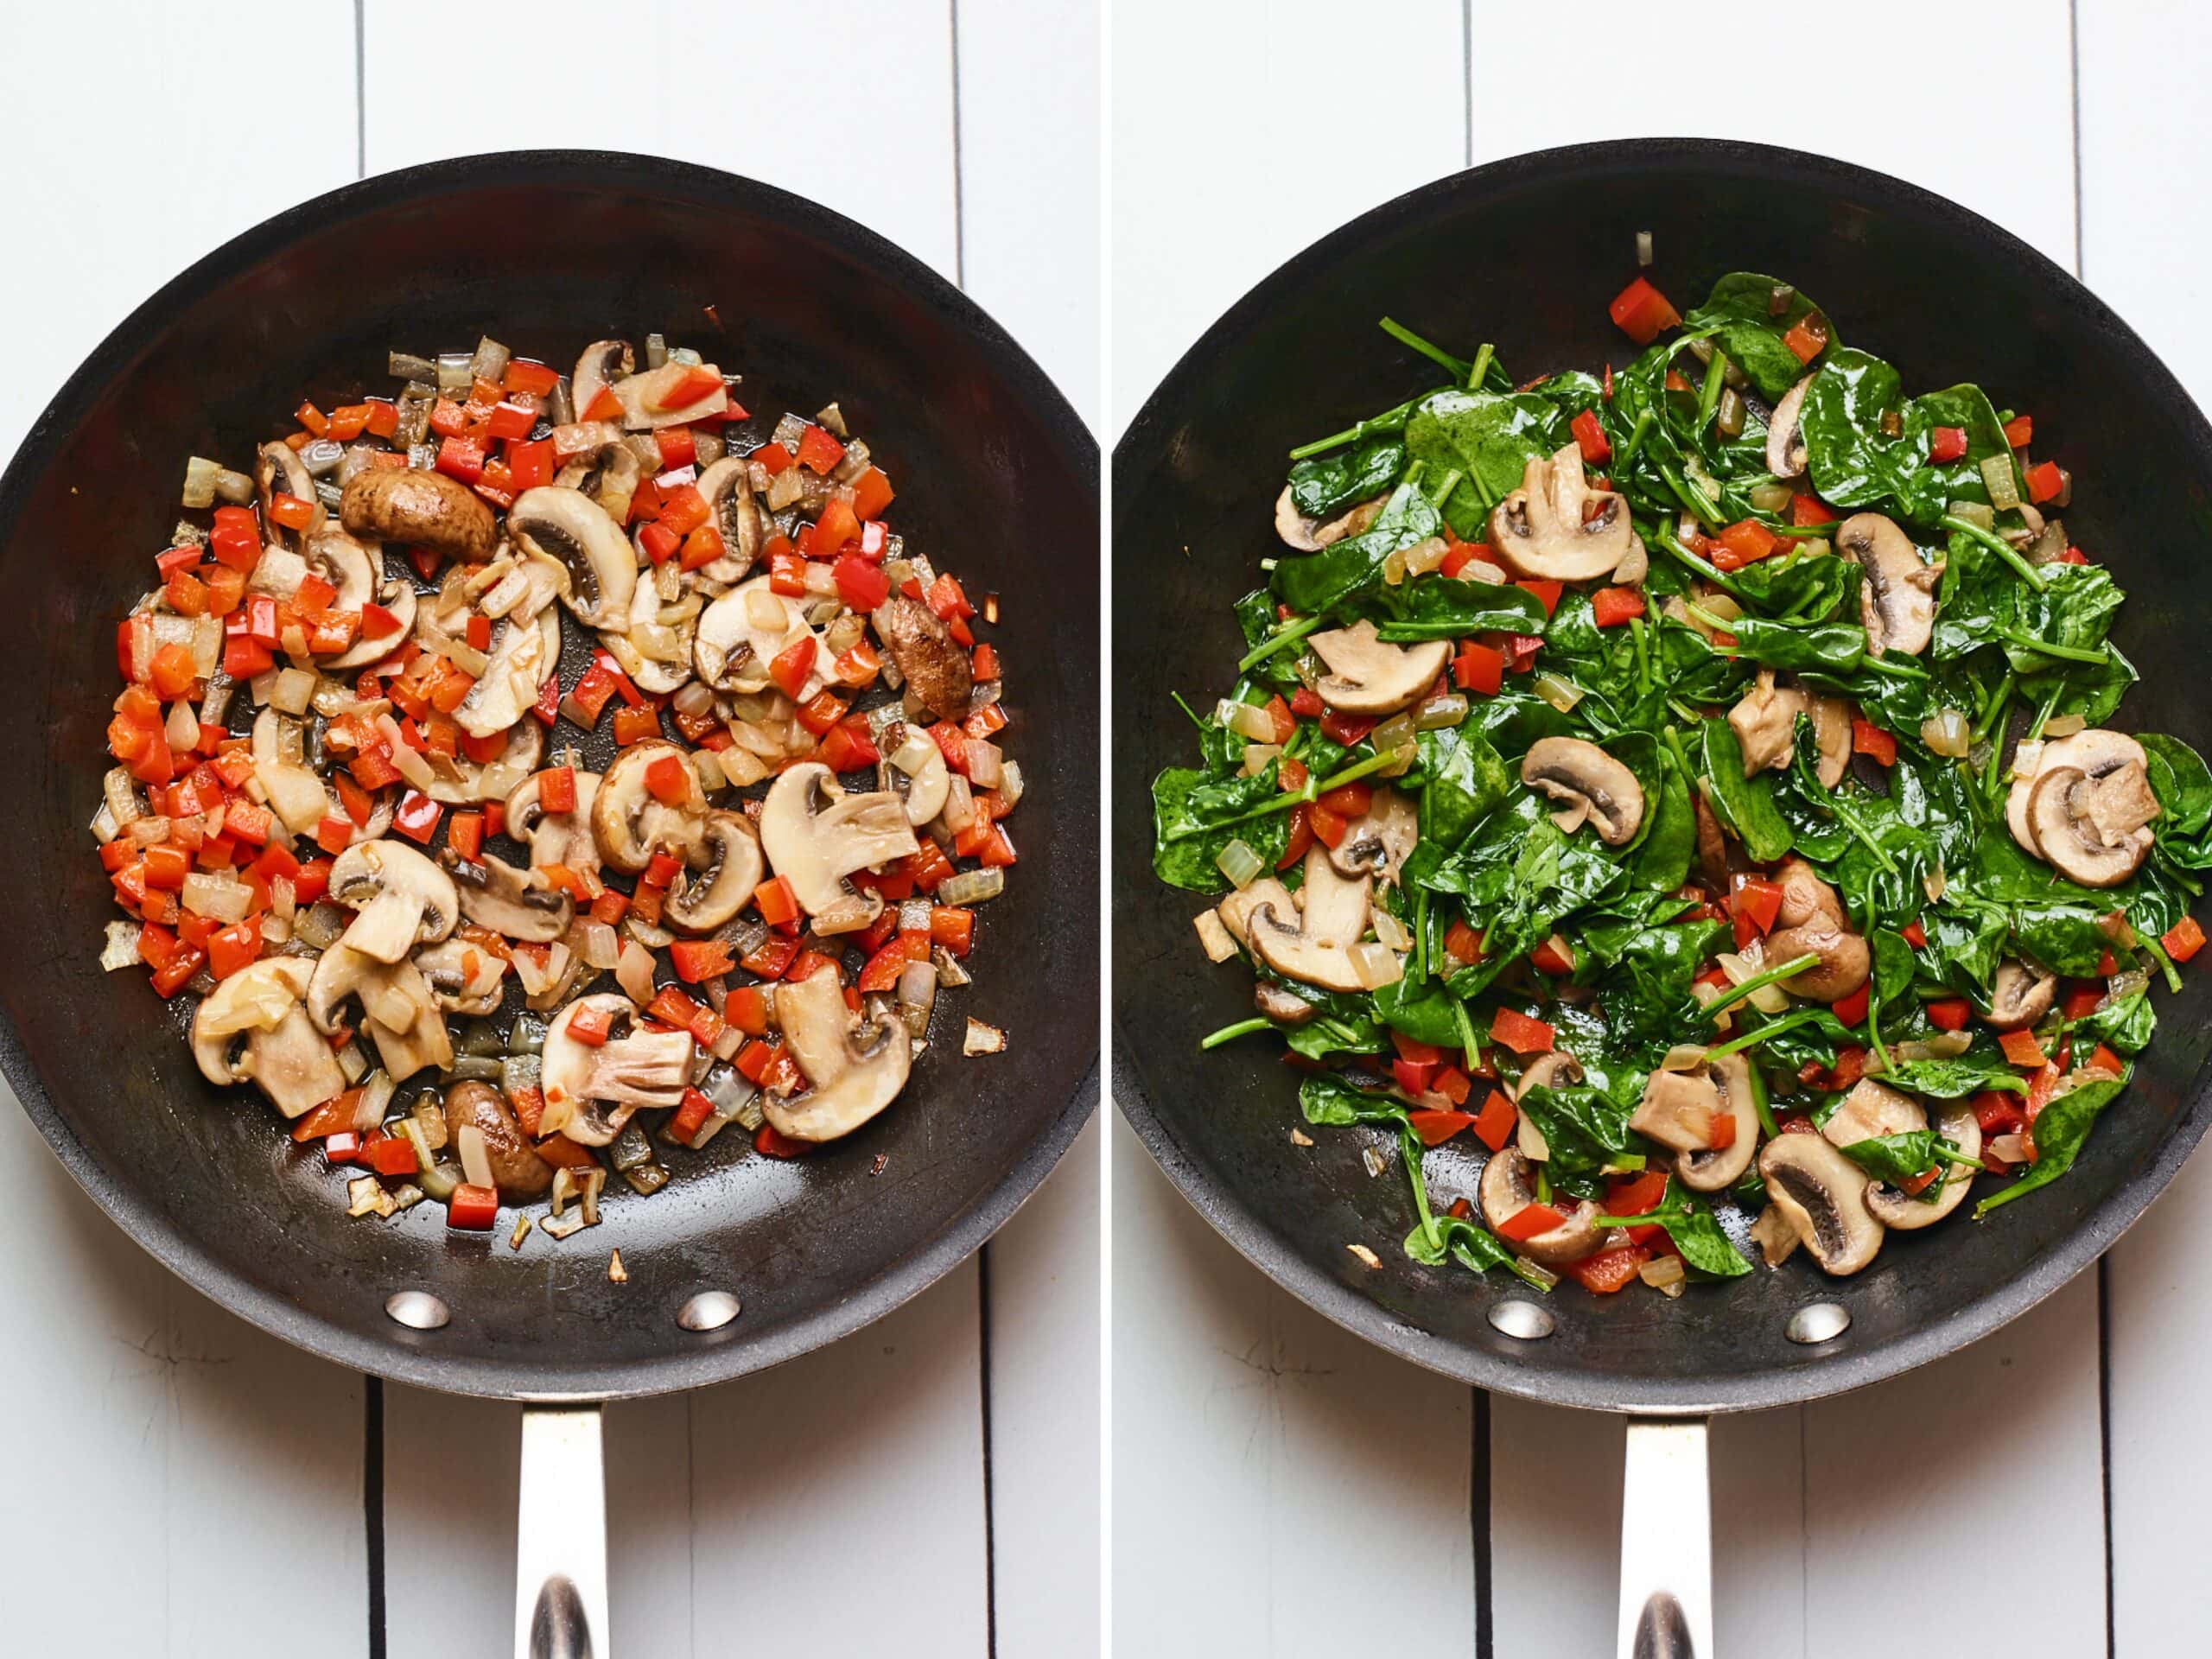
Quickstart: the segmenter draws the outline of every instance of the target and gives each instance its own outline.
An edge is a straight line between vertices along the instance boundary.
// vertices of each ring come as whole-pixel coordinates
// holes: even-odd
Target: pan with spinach
[[[1198,760],[1154,781],[1158,877],[1218,900],[1196,918],[1208,956],[1249,964],[1255,1012],[1204,1039],[1209,1048],[1266,1033],[1288,1046],[1306,1123],[1384,1131],[1399,1147],[1412,1192],[1406,1255],[1614,1293],[1637,1279],[1669,1294],[1804,1252],[1833,1275],[1865,1268],[1891,1234],[1987,1212],[2064,1175],[2154,1031],[2150,995],[2203,944],[2190,911],[2212,859],[2212,771],[2183,742],[2111,726],[2135,672],[2109,635],[2124,594],[2063,524],[2074,481],[2056,461],[2032,460],[2033,422],[1968,385],[1908,395],[1897,368],[1843,341],[1824,308],[1772,276],[1736,272],[1683,316],[1642,276],[1611,307],[1641,352],[1630,363],[1514,381],[1487,344],[1463,359],[1387,319],[1384,330],[1441,370],[1433,389],[1293,452],[1263,586],[1235,603],[1245,644],[1225,696],[1193,709]]]

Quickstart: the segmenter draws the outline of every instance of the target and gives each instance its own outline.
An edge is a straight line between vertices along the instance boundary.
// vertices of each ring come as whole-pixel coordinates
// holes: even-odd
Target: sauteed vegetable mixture
[[[2188,912],[2212,862],[2212,772],[2184,743],[2110,727],[2136,674],[2109,636],[2123,592],[2061,521],[2075,485],[2056,461],[2032,458],[2036,423],[1967,384],[1907,397],[1897,369],[1843,342],[1825,308],[1773,276],[1733,273],[1684,316],[1642,275],[1610,308],[1640,356],[1516,384],[1487,344],[1465,361],[1386,319],[1384,330],[1443,370],[1449,382],[1294,452],[1266,586],[1236,603],[1247,646],[1228,696],[1192,714],[1201,760],[1154,783],[1159,877],[1222,899],[1196,919],[1208,956],[1249,961],[1257,1013],[1205,1041],[1279,1034],[1309,1124],[1379,1126],[1400,1145],[1414,1199],[1406,1255],[1613,1293],[1638,1280],[1667,1294],[1804,1251],[1829,1274],[1866,1268],[1890,1235],[1949,1217],[1986,1173],[1976,1218],[2065,1174],[2152,1034],[2152,985],[2173,986],[2205,937]]]
[[[594,1222],[608,1168],[644,1195],[668,1181],[656,1144],[699,1149],[735,1122],[764,1154],[790,1157],[860,1128],[904,1087],[943,985],[965,985],[978,904],[999,893],[1016,852],[1003,822],[1023,794],[1020,766],[1001,753],[999,655],[971,630],[997,614],[887,527],[893,486],[837,409],[759,423],[734,398],[737,378],[652,335],[641,368],[628,342],[594,342],[568,376],[486,339],[473,353],[391,358],[398,397],[296,412],[297,432],[258,447],[250,474],[192,459],[180,522],[153,587],[119,625],[111,770],[92,828],[125,920],[110,924],[104,967],[147,966],[161,997],[191,999],[189,1042],[210,1081],[252,1083],[348,1182],[351,1213],[390,1216],[429,1197],[457,1228],[491,1228],[501,1206],[550,1202],[535,1224],[557,1238]],[[1004,1034],[970,1019],[963,1051],[996,1052]]]

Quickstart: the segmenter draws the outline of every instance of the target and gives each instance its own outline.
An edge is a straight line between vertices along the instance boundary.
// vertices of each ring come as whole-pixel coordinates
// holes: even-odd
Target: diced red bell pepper
[[[613,1012],[604,1007],[588,1004],[578,1007],[571,1015],[566,1028],[568,1036],[579,1042],[593,1046],[603,1046],[608,1039],[612,1026]]]
[[[1853,719],[1853,748],[1854,753],[1867,755],[1885,767],[1894,765],[1897,754],[1897,740],[1895,735],[1859,717]]]
[[[1929,460],[1935,463],[1949,463],[1964,458],[1967,452],[1967,436],[1964,429],[1954,427],[1939,427],[1932,429],[1929,435]]]
[[[1716,554],[1714,562],[1724,569],[1738,569],[1771,556],[1781,544],[1781,539],[1757,519],[1747,518],[1728,526],[1716,537],[1726,560]]]
[[[1646,613],[1645,596],[1638,588],[1607,587],[1598,589],[1592,596],[1593,622],[1599,628],[1617,626]]]
[[[688,765],[677,755],[663,755],[651,761],[645,770],[645,780],[648,789],[658,801],[668,805],[677,805],[690,798],[696,787],[696,779]]]
[[[893,489],[887,477],[880,468],[871,466],[854,483],[853,512],[863,521],[880,520],[884,511],[893,499]]]
[[[1784,334],[1784,343],[1798,359],[1801,364],[1808,364],[1825,348],[1830,337],[1825,326],[1815,314],[1808,314]]]
[[[1502,1007],[1492,1016],[1491,1036],[1495,1041],[1522,1055],[1552,1052],[1555,1033],[1554,1027]]]
[[[2033,1032],[2025,1028],[2003,1033],[1999,1044],[2008,1063],[2022,1068],[2041,1067],[2048,1064],[2047,1058]]]
[[[1863,982],[1859,988],[1844,998],[1831,1003],[1831,1010],[1836,1019],[1847,1027],[1855,1027],[1865,1022],[1870,1002],[1870,988]]]
[[[393,828],[399,833],[425,846],[433,838],[444,811],[444,806],[427,795],[410,788],[404,795],[393,815]]]
[[[1593,1294],[1614,1294],[1639,1276],[1642,1267],[1652,1259],[1653,1251],[1646,1246],[1631,1244],[1611,1248],[1567,1265],[1566,1271]]]
[[[1802,493],[1792,496],[1790,506],[1790,523],[1793,527],[1810,527],[1835,521],[1837,515],[1816,497],[1809,493]]]
[[[1502,652],[1471,640],[1463,643],[1452,663],[1452,678],[1457,688],[1486,696],[1497,695],[1502,687],[1504,658]]]
[[[2191,959],[2205,944],[2205,933],[2193,917],[2185,915],[2161,937],[2161,947],[2176,963],[2184,963]]]
[[[1948,998],[1928,1002],[1925,1010],[1932,1024],[1947,1032],[1955,1032],[1964,1028],[1972,1012],[1970,1002],[1961,998]]]
[[[1515,585],[1539,599],[1548,617],[1554,614],[1563,593],[1564,584],[1557,580],[1517,580]]]
[[[1783,893],[1779,884],[1760,877],[1746,877],[1730,895],[1728,906],[1732,915],[1746,919],[1756,935],[1763,936],[1771,930],[1782,903]]]
[[[1678,325],[1681,317],[1670,302],[1643,276],[1635,277],[1608,306],[1611,320],[1640,346],[1649,345],[1660,331]]]
[[[1596,414],[1586,409],[1576,415],[1570,423],[1570,429],[1579,446],[1583,460],[1589,464],[1602,464],[1611,458],[1612,451],[1609,438]]]
[[[1435,1147],[1471,1126],[1476,1119],[1464,1111],[1416,1109],[1408,1112],[1408,1120],[1424,1146]]]
[[[2030,501],[2037,505],[2048,502],[2059,496],[2064,490],[2065,480],[2063,470],[2054,462],[2045,461],[2028,468],[2024,476]]]
[[[687,982],[695,983],[728,974],[734,969],[728,942],[721,939],[692,940],[678,939],[671,945],[671,957],[677,976]]]
[[[815,638],[810,633],[794,643],[773,658],[769,666],[770,678],[787,696],[798,701],[812,672],[817,648]]]
[[[1500,1150],[1513,1134],[1517,1122],[1517,1109],[1511,1100],[1501,1090],[1494,1089],[1490,1091],[1480,1110],[1474,1117],[1472,1126],[1475,1135],[1492,1153]]]
[[[810,423],[802,433],[797,459],[818,475],[826,475],[842,461],[845,453],[845,446],[824,429]]]
[[[1916,918],[1899,931],[1901,937],[1916,950],[1924,949],[1928,943],[1923,924]]]
[[[1463,920],[1455,918],[1446,930],[1444,944],[1446,953],[1459,963],[1470,965],[1482,960],[1482,936]]]
[[[1565,947],[1565,942],[1554,935],[1537,945],[1529,954],[1529,962],[1538,972],[1554,977],[1563,976],[1573,973],[1574,965],[1572,955]]]
[[[1512,1242],[1525,1242],[1564,1225],[1565,1217],[1560,1211],[1546,1204],[1530,1203],[1505,1218],[1496,1228],[1500,1236]]]
[[[569,765],[542,770],[537,776],[539,786],[539,804],[543,811],[549,814],[566,814],[575,810],[577,796],[574,769]]]
[[[455,1229],[474,1230],[489,1230],[495,1223],[499,1207],[498,1195],[494,1189],[462,1182],[455,1187],[448,1201],[448,1226]]]

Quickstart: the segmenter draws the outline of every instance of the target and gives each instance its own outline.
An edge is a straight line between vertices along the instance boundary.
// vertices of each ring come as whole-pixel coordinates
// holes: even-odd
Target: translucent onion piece
[[[1985,530],[1993,530],[1994,512],[1991,505],[1986,503],[1967,501],[1951,501],[1946,506],[1946,515],[1955,517]]]
[[[2053,716],[2044,723],[2044,734],[2046,738],[2056,739],[2076,734],[2086,728],[2085,717],[2078,714]]]
[[[188,457],[181,497],[181,505],[188,509],[202,510],[211,508],[214,504],[216,477],[223,470],[219,462],[200,456]]]
[[[1410,714],[1401,713],[1378,725],[1371,734],[1371,742],[1376,754],[1393,754],[1397,758],[1378,770],[1378,776],[1396,777],[1409,769],[1417,757],[1417,733]]]
[[[1678,1293],[1685,1277],[1685,1268],[1681,1258],[1677,1255],[1667,1255],[1645,1262],[1639,1268],[1639,1275],[1646,1284],[1659,1289],[1675,1288]]]
[[[931,760],[939,756],[941,752],[935,741],[921,731],[907,728],[908,734],[888,756],[889,763],[911,778],[918,774]]]
[[[1255,776],[1264,770],[1281,752],[1281,746],[1274,743],[1249,744],[1244,747],[1241,769],[1243,776]]]
[[[1242,839],[1233,838],[1224,848],[1216,859],[1217,866],[1233,887],[1241,891],[1266,869],[1266,860]]]
[[[1265,707],[1224,698],[1217,707],[1217,718],[1226,728],[1251,741],[1271,742],[1278,741],[1274,718]]]
[[[641,1006],[652,1001],[656,994],[654,981],[654,959],[652,954],[633,938],[622,940],[613,965],[618,982],[626,995]]]
[[[1794,493],[1788,485],[1775,482],[1754,485],[1748,493],[1748,499],[1754,508],[1765,512],[1778,513],[1789,508]]]
[[[2108,982],[2107,1000],[2113,1001],[2123,1001],[2142,993],[2148,988],[2149,976],[2147,970],[2131,969],[2112,976]]]
[[[728,781],[718,756],[711,750],[702,748],[691,751],[690,757],[691,766],[703,791],[711,793],[724,787]]]
[[[2012,454],[2008,452],[1985,458],[1979,465],[1993,510],[2001,512],[2016,508],[2021,505]]]
[[[937,898],[940,903],[949,907],[963,906],[996,897],[1004,890],[1004,870],[1000,868],[988,868],[963,872],[945,880],[938,890]]]
[[[595,919],[580,921],[577,926],[579,953],[588,966],[597,971],[604,971],[616,967],[623,943],[609,924]]]
[[[973,792],[966,779],[958,773],[950,775],[946,802],[940,813],[946,827],[956,834],[968,827],[974,818]]]
[[[359,1084],[370,1070],[369,1062],[359,1042],[350,1041],[338,1053],[337,1058],[341,1071],[350,1084]]]
[[[1996,1136],[1988,1143],[1987,1151],[2001,1161],[2011,1165],[2027,1161],[2026,1141],[2021,1135],[2013,1133]]]
[[[143,815],[134,781],[127,769],[118,766],[110,770],[103,778],[104,800],[116,828],[120,830]]]
[[[968,777],[973,787],[986,790],[995,789],[1000,781],[1002,753],[998,747],[984,741],[970,738],[965,742],[965,754]]]
[[[1199,913],[1194,919],[1194,925],[1205,954],[1211,962],[1218,963],[1236,954],[1236,944],[1217,911],[1210,909]],[[133,942],[129,960],[136,961],[135,924],[133,927]],[[111,928],[124,924],[111,924]]]
[[[192,870],[184,876],[181,897],[183,907],[195,914],[229,925],[242,920],[252,906],[252,890],[245,883],[226,875]]]
[[[1398,955],[1380,943],[1364,943],[1349,947],[1348,952],[1354,975],[1363,988],[1371,990],[1395,982],[1402,975],[1402,963]]]
[[[963,1044],[963,1055],[972,1056],[1005,1052],[1008,1045],[1007,1033],[971,1016],[968,1020]]]
[[[104,801],[91,823],[90,828],[96,840],[103,846],[109,844],[116,838],[117,831],[111,810]]]
[[[1929,903],[1940,902],[1948,888],[1947,877],[1942,868],[1939,866],[1923,878],[1923,891]]]
[[[999,791],[1001,799],[1009,806],[1018,804],[1024,792],[1023,773],[1017,761],[1007,759],[1001,760]]]
[[[1571,713],[1583,698],[1583,690],[1566,678],[1548,671],[1537,673],[1531,686],[1543,700],[1562,713]]]
[[[898,986],[898,1000],[910,1035],[918,1039],[925,1035],[937,991],[938,977],[934,965],[927,962],[910,962],[902,969]]]
[[[1765,971],[1765,965],[1753,956],[1724,952],[1716,958],[1732,985],[1739,986]],[[1753,1007],[1764,1013],[1776,1014],[1784,1012],[1789,1006],[1788,995],[1777,984],[1770,983],[1751,993],[1748,999]]]
[[[1463,723],[1467,715],[1469,705],[1466,697],[1455,693],[1432,697],[1421,703],[1414,711],[1414,722],[1417,731],[1427,731],[1456,727]]]
[[[1648,231],[1641,231],[1636,233],[1635,241],[1637,264],[1639,267],[1649,268],[1654,262],[1653,233]]]
[[[103,970],[109,971],[137,964],[140,960],[138,947],[143,927],[138,922],[118,919],[106,923],[106,939],[99,962]]]
[[[1409,951],[1413,947],[1413,936],[1395,915],[1379,908],[1371,910],[1371,924],[1376,940],[1394,952]]]
[[[1689,1044],[1677,1044],[1669,1049],[1662,1062],[1660,1070],[1671,1072],[1692,1071],[1704,1063],[1708,1051],[1706,1046]]]
[[[296,668],[287,667],[279,671],[268,697],[268,703],[286,714],[302,717],[308,712],[317,682],[315,675]]]
[[[1548,1144],[1541,1131],[1529,1116],[1522,1115],[1518,1117],[1516,1124],[1516,1147],[1523,1156],[1535,1162],[1548,1162],[1549,1156]]]
[[[355,1112],[353,1127],[357,1132],[365,1132],[382,1123],[396,1091],[396,1080],[380,1070],[367,1077],[362,1086],[363,1093]]]
[[[1971,747],[1971,729],[1964,712],[1947,706],[1920,724],[1920,734],[1923,742],[1933,753],[1952,758],[1964,758]]]
[[[454,1130],[453,1140],[466,1179],[470,1185],[495,1189],[496,1184],[482,1130],[474,1123],[463,1123]]]

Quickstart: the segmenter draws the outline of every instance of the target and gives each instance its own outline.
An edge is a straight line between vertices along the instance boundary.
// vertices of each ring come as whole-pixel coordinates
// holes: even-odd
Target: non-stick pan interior
[[[565,152],[480,158],[378,179],[291,211],[201,262],[124,325],[61,392],[0,485],[0,560],[12,597],[0,610],[0,696],[15,712],[0,740],[10,879],[0,887],[0,928],[13,943],[0,979],[0,1056],[19,1095],[78,1177],[142,1243],[226,1304],[276,1332],[347,1363],[430,1386],[496,1394],[626,1393],[693,1385],[757,1369],[856,1327],[931,1282],[1002,1222],[1066,1146],[1094,1098],[1096,785],[1096,448],[1063,400],[1012,342],[938,276],[849,221],[778,191],[679,164]],[[386,352],[467,350],[481,334],[563,366],[590,340],[656,331],[745,376],[743,402],[766,417],[836,400],[895,481],[894,529],[1003,607],[1009,753],[1023,763],[1030,797],[1012,824],[1021,861],[978,926],[974,988],[946,995],[933,1042],[898,1104],[860,1134],[802,1161],[768,1160],[733,1132],[702,1154],[669,1153],[675,1179],[655,1198],[613,1197],[601,1225],[563,1242],[448,1233],[435,1204],[386,1223],[345,1217],[341,1176],[291,1143],[258,1098],[206,1085],[142,973],[101,974],[94,959],[112,906],[86,827],[99,803],[117,620],[147,584],[175,520],[184,457],[200,453],[239,466],[306,395],[322,406],[391,391]],[[429,1334],[401,1330],[382,1311],[391,1292],[422,1287],[449,1304],[453,1323]],[[677,1309],[709,1287],[736,1293],[743,1314],[711,1336],[678,1329]],[[959,1025],[969,1010],[1013,1033],[1007,1055],[963,1059]],[[620,1249],[628,1281],[609,1282],[609,1251]]]
[[[1160,887],[1150,876],[1147,783],[1162,766],[1189,764],[1192,732],[1168,691],[1203,700],[1226,691],[1242,643],[1228,602],[1259,582],[1288,448],[1433,385],[1435,371],[1376,330],[1384,314],[1467,356],[1488,340],[1515,378],[1630,359],[1637,348],[1608,321],[1606,302],[1635,272],[1635,233],[1654,232],[1658,286],[1685,307],[1728,270],[1772,272],[1827,307],[1844,340],[1897,364],[1910,392],[1975,379],[1997,402],[2035,415],[2037,452],[2073,469],[2077,499],[2063,514],[2073,541],[2113,568],[2131,597],[2114,636],[2143,675],[2117,723],[2212,742],[2204,665],[2211,633],[2212,436],[2192,402],[2131,331],[2050,262],[1981,219],[1891,178],[1760,146],[1664,140],[1548,152],[1478,169],[1406,196],[1325,238],[1265,282],[1191,351],[1122,439],[1116,454],[1116,1095],[1172,1178],[1240,1249],[1295,1293],[1356,1331],[1427,1364],[1492,1387],[1573,1404],[1658,1410],[1763,1406],[1853,1386],[1927,1359],[2014,1316],[2094,1257],[2159,1190],[2204,1127],[2199,1073],[2212,1043],[2205,976],[2160,1001],[2158,1039],[2065,1179],[1977,1224],[1963,1218],[1890,1240],[1872,1268],[1831,1282],[1802,1260],[1684,1295],[1592,1297],[1569,1282],[1548,1296],[1557,1333],[1534,1344],[1503,1337],[1485,1317],[1494,1301],[1526,1292],[1509,1276],[1416,1266],[1397,1249],[1413,1218],[1402,1180],[1370,1178],[1359,1158],[1367,1131],[1323,1131],[1312,1151],[1291,1147],[1295,1079],[1260,1041],[1198,1052],[1199,1035],[1249,1013],[1248,975],[1206,967],[1191,926],[1201,899]],[[1840,1300],[1853,1316],[1845,1338],[1808,1349],[1786,1339],[1789,1313],[1814,1300]],[[1475,1160],[1446,1150],[1429,1160],[1438,1192],[1471,1192]],[[1372,1272],[1345,1249],[1360,1242],[1385,1262]]]

